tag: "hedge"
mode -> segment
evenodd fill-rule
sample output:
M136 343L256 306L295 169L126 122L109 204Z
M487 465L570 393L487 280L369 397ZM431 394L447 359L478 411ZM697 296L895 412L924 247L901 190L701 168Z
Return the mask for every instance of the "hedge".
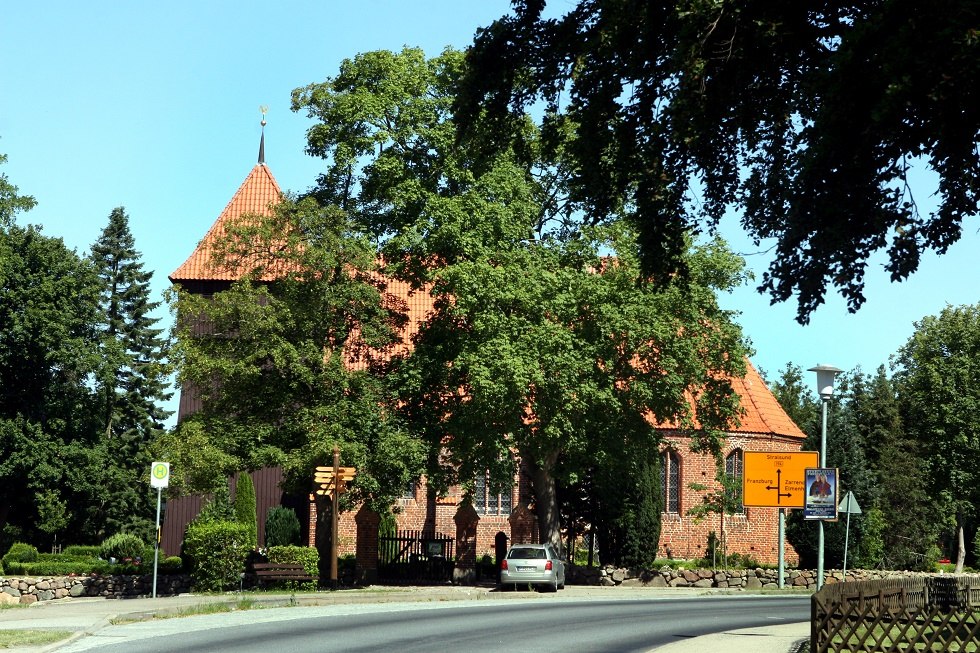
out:
M192 565L191 572L197 591L218 591L238 587L245 569L245 561L252 549L250 545L250 532L247 526L236 522L224 521L193 523L188 526L184 541L184 551L190 559Z

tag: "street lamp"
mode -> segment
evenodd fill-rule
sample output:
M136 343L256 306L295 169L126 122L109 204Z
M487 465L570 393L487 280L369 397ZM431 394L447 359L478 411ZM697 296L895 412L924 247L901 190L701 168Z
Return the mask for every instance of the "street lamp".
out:
M826 468L826 461L827 417L828 404L833 394L835 377L844 370L825 364L821 364L807 370L816 372L818 392L822 402L822 420L820 454L820 468ZM822 589L824 578L824 522L820 519L818 534L818 553L817 590Z

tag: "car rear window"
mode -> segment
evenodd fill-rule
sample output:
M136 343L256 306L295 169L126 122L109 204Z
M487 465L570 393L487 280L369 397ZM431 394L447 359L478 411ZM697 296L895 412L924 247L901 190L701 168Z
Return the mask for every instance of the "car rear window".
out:
M535 548L515 548L510 551L507 558L514 559L546 559L546 553L543 549Z

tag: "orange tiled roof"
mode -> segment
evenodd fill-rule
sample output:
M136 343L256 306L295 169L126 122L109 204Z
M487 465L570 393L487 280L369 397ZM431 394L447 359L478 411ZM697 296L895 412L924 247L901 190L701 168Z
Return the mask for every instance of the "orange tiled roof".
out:
M741 424L728 430L732 433L779 435L803 439L807 437L785 412L750 361L746 359L746 376L733 381L733 389L739 394L745 414L741 416Z
M225 232L225 225L248 214L269 215L271 206L282 199L282 191L272 174L264 163L256 165L192 254L169 278L172 282L189 281L235 281L241 275L235 270L215 268L212 262L212 246ZM786 436L803 439L805 435L783 410L752 364L746 359L746 374L744 378L733 380L733 388L740 397L744 411L739 425L729 428L730 433ZM404 353L411 348L411 340L432 308L433 298L426 290L411 292L409 284L396 280L387 280L387 291L395 302L402 302L408 321L401 335L402 341L386 351L380 352L382 359ZM363 360L348 360L352 367L359 368L365 364ZM671 428L668 424L660 428Z
M742 413L739 418L739 424L730 426L725 431L730 434L777 436L804 439L806 436L788 416L764 382L750 361L745 358L746 372L744 377L731 380L732 388L740 398ZM673 431L678 429L677 423L669 421L657 422L651 419L656 428L665 431ZM696 417L693 421L693 429L701 428Z
M178 283L182 281L235 281L241 276L237 270L216 268L212 262L213 246L226 232L226 227L243 216L252 214L269 215L271 206L281 201L283 194L277 182L266 164L260 163L253 168L231 200L189 257L169 276L170 282Z

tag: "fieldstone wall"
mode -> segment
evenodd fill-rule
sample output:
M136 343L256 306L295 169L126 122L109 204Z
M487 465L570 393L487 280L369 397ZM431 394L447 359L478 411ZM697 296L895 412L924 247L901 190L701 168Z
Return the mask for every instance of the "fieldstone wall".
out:
M684 569L638 570L607 566L599 568L567 567L567 584L611 586L712 588L767 589L778 589L778 571L773 569L723 570L699 569ZM876 570L859 570L847 570L846 581L850 582L894 577L923 576L934 575L920 572ZM784 573L784 586L816 591L816 570L786 569ZM844 582L846 577L841 570L825 570L825 584Z
M151 596L153 588L153 575L108 576L46 577L22 577L0 578L0 604L7 603L31 604L40 601L85 597L126 598ZM191 576L184 574L157 575L157 596L166 596L189 592L192 584Z

